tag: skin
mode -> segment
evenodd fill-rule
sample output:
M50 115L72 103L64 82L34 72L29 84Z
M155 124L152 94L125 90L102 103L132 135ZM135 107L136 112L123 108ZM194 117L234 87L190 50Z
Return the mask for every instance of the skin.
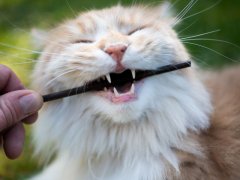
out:
M26 90L16 75L8 68L6 66L0 65L0 146L2 146L5 153L7 157L11 159L15 159L20 156L24 145L25 132L24 130L23 123L30 124L35 122L37 118L37 111L42 107L43 103L42 97L36 92L30 90Z

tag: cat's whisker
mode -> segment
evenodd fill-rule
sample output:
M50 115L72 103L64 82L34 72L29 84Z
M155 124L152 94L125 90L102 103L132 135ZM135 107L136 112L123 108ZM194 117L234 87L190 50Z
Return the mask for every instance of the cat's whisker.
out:
M37 62L41 62L45 63L47 61L43 60L31 59L32 58L22 57L20 55L25 53L15 54L11 54L6 52L0 51L0 54L5 55L3 56L15 58L18 60L20 59L21 60L27 60L25 61L21 61L12 63L10 64L14 65L29 64ZM62 55L58 55L61 56L69 58L73 58L73 55L72 57L70 56ZM58 59L52 59L51 62L54 61L58 61Z
M220 0L218 1L211 6L198 12L193 14L181 19L181 21L183 21L190 18L203 13L213 8L219 4L222 0Z
M75 89L76 92L78 92L80 87L79 86L79 82L75 83L73 83L72 87L69 92L68 95L69 96L71 96L72 91ZM78 80L80 76L80 79L82 77L82 73L80 71L77 77L76 75L76 81L80 81ZM82 86L82 87L86 87L88 83L86 82L84 82ZM85 93L87 90L88 89L85 90L84 88ZM76 88L77 87L79 88Z
M76 86L74 82L72 86L71 87L70 89L69 87L69 92L67 96L66 97L70 96L72 92ZM77 80L79 76L77 76L76 78Z
M0 51L0 54L10 57L16 58L24 60L28 60L28 61L16 63L12 63L10 64L14 65L26 64L36 62L38 61L33 59L27 58L19 57L19 55L10 54L3 52Z
M24 48L22 48L8 44L1 42L0 41L0 45L4 47L10 48L18 50L26 51L31 53L34 54L41 54L42 52L32 50Z
M44 52L33 50L25 48L22 48L8 44L1 42L0 41L0 46L1 46L14 49L22 51L24 51L34 54L42 54L43 53L51 55L58 55L58 53L54 53Z
M195 7L193 6L199 1L197 0L194 1L194 0L191 2L193 3L189 5L189 6L186 10L178 19L181 20L182 20L182 18L193 8L191 7Z
M196 20L189 25L177 33L180 34L188 29L194 25L198 20Z
M174 19L175 19L173 24L171 25L174 26L180 22L183 17L187 14L198 1L199 0L191 0L186 6Z
M90 66L94 66L94 64L90 64L82 62L77 62L72 65L83 68L80 70L84 70L85 68L89 68Z
M211 48L198 44L190 42L186 42L186 41L182 43L187 44L193 45L206 49L215 53L221 56L234 62L238 62L238 61L227 56L226 56L223 54Z
M82 66L84 67L79 66L75 68L77 69L76 70L80 71L82 73L91 71L95 72L93 71L96 70L96 67L92 67L92 68L88 66Z
M72 70L65 71L52 79L48 82L46 84L43 88L43 89L40 90L42 91L46 88L50 86L54 81L63 76L69 73L76 71L76 69L70 69Z
M133 0L132 2L131 0L131 7L135 7L137 4L137 0Z
M181 0L177 0L173 3L170 3L170 5L168 9L169 11L174 8L174 6Z
M77 15L76 11L74 11L74 10L70 4L71 3L67 0L65 0L66 3L68 7L76 18L78 17L78 13Z
M188 8L191 3L192 5L193 0L191 0L180 12L176 15L175 19L178 19L179 15L180 17L182 13Z
M195 38L191 39L184 40L181 42L195 41L207 41L220 42L232 45L233 46L240 49L240 45L239 47L238 45L225 40L218 39L206 38Z
M192 60L193 58L195 62L196 60L197 64L202 65L204 65L206 67L210 67L210 64L208 62L201 59L197 57L192 55Z
M196 35L186 37L182 38L180 37L181 40L184 40L191 39L196 37L200 37L206 35L215 33L220 31L220 29L216 29L218 30L215 30L204 33Z
M22 48L8 44L0 42L0 46L4 46L5 47L14 49L22 51L25 51L26 53L26 54L36 54L41 55L43 54L48 55L59 55L59 53L52 53L44 51L43 52L39 51L31 50L26 48ZM71 58L75 56L64 55L66 54L60 56L66 56L64 57ZM24 52L20 54L25 54Z
M5 15L1 14L0 14L2 19L3 17L5 21L9 24L16 30L27 34L28 36L29 32L30 31L25 30L22 28L11 22ZM42 37L37 37L40 39L50 43L54 44L54 42ZM64 47L66 47L61 44L59 44L60 46ZM56 42L55 42L56 44L58 43Z

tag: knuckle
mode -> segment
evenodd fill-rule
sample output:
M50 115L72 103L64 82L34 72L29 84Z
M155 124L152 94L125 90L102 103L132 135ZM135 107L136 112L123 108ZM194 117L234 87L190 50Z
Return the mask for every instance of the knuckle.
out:
M21 83L20 80L15 80L18 79L14 72L9 68L6 66L0 64L0 81L4 83L0 86L4 87L8 85L9 84L13 84L14 82L14 90L17 90L24 89L24 87Z
M11 69L4 65L0 65L0 69L2 73L4 73L5 76L8 77L10 76L12 72Z
M11 101L9 101L6 97L6 100L0 100L0 123L4 126L2 127L7 128L11 126L16 122L18 118L17 118L19 113Z
M6 121L6 116L4 112L0 109L0 132L4 129L8 128L9 126L7 119Z

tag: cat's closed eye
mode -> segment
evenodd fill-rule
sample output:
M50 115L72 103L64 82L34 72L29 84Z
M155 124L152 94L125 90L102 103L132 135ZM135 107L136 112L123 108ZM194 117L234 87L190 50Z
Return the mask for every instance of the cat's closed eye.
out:
M146 26L142 26L137 28L136 28L127 33L128 36L129 34L129 36L133 34L146 28Z
M71 43L75 44L84 43L93 43L94 41L93 40L83 39L77 39L79 40L75 40Z

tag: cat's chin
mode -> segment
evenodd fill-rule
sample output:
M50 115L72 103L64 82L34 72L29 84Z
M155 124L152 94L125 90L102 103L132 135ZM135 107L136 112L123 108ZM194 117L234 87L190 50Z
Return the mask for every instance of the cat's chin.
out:
M135 121L139 121L150 105L153 100L152 96L155 90L146 84L149 84L149 80L145 79L140 81L134 82L135 89L134 94L128 94L129 92L125 92L125 95L122 95L122 97L115 97L114 91L110 89L106 92L102 91L92 93L88 93L81 98L81 103L86 102L89 106L96 116L102 120L110 121L116 123L127 123ZM128 86L131 87L131 85Z

